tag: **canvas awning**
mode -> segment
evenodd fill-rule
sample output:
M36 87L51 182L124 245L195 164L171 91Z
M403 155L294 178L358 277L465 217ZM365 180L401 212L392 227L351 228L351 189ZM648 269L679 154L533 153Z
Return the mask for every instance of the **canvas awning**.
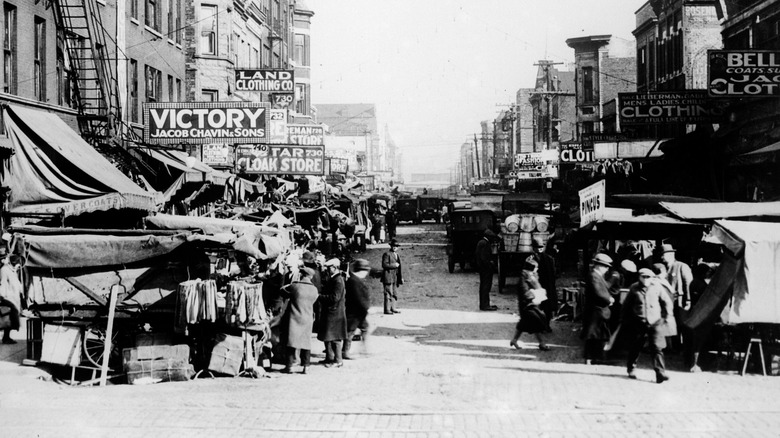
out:
M700 203L682 203L662 202L658 203L665 209L676 216L683 219L689 220L723 219L727 218L761 216L776 216L780 217L780 201L753 203L743 202L722 202Z
M7 106L3 111L7 134L13 145L14 153L8 160L8 166L2 174L3 184L11 189L9 208L10 213L64 213L67 217L89 212L123 208L151 211L156 210L157 199L161 194L147 192L122 173L76 133L61 119L54 114L16 106Z
M144 154L158 161L168 167L176 170L182 172L183 178L182 183L199 182L209 182L219 185L225 185L231 174L214 169L182 151L174 150L159 150L144 148L138 148L133 150Z

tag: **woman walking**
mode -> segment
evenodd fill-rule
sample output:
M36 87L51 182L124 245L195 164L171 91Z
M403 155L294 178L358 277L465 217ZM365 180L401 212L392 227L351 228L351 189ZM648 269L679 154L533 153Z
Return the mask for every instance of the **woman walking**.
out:
M528 258L524 263L520 281L518 295L520 319L517 324L514 336L509 345L519 349L518 341L522 333L534 334L539 344L539 349L543 351L548 351L549 349L544 339L543 333L549 330L549 324L545 314L540 308L539 304L546 299L546 295L538 280L538 263L532 258Z

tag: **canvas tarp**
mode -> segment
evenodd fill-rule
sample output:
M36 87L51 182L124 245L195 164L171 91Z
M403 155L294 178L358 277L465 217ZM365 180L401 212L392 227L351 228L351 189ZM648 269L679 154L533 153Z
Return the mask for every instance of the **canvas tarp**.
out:
M10 213L63 213L67 216L90 212L124 208L151 211L155 210L159 193L150 193L141 188L121 172L85 141L55 114L14 106L7 106L3 111L6 130L15 151L2 172L3 185L11 189L9 208Z
M721 219L739 217L764 216L776 216L780 217L780 201L772 202L723 202L701 203L684 203L660 202L660 205L665 209L676 216L688 220Z
M714 317L720 312L723 322L730 324L751 323L780 323L780 296L777 292L780 285L780 270L776 270L780 262L780 224L772 223L719 220L713 225L710 238L723 244L727 251L712 280L686 320L686 325L693 328Z

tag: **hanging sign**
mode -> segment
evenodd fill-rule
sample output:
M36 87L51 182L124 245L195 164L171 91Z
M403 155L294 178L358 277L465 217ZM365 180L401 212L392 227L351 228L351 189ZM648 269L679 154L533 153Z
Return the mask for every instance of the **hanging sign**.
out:
M324 146L265 145L261 145L254 147L240 147L236 149L236 167L237 173L272 174L311 175L324 175Z
M651 124L680 124L719 123L723 121L726 107L721 102L708 98L706 90L687 90L674 92L619 93L619 115L621 127L646 125Z
M521 179L558 178L559 159L557 150L546 150L541 152L516 154L515 159L515 170L510 173L510 177L515 177Z
M589 224L597 221L603 218L606 209L605 204L606 193L605 188L605 180L601 180L579 191L580 215L580 227L584 227Z
M776 96L780 95L780 51L740 50L708 50L708 92L711 97L755 97Z
M287 123L287 109L269 109L269 128L268 143L273 144L288 144L287 131L288 124Z
M582 143L562 143L560 146L560 161L564 163L575 163L590 162L594 161L594 151L584 149Z
M231 165L230 154L230 146L223 144L203 144L201 151L201 161L205 164L212 166L222 166Z
M256 91L294 94L295 89L294 80L294 70L265 69L261 70L253 69L235 69L235 87L236 91Z
M339 158L328 158L329 165L330 169L330 174L346 174L348 171L348 160Z
M179 144L184 143L195 144L218 143L261 143L266 141L269 112L269 104L261 102L179 102L175 103L143 103L144 123L144 142L152 144Z
M301 145L320 146L324 145L324 127L317 125L295 124L289 124L287 127L288 138L289 144Z

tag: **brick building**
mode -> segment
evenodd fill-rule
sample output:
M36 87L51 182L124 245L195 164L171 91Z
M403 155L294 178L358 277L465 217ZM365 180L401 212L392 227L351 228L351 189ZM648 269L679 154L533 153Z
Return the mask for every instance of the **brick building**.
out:
M576 136L575 73L558 69L552 65L547 66L539 65L534 92L530 95L530 103L532 107L533 119L533 152L538 152L548 148L548 135L551 140L550 149L556 149L559 142L573 140ZM557 94L543 94L549 92Z
M516 118L515 132L516 138L515 149L517 153L525 153L534 152L534 127L536 123L533 110L531 103L531 94L536 90L533 88L520 88L516 94L516 104L514 108L514 114Z

